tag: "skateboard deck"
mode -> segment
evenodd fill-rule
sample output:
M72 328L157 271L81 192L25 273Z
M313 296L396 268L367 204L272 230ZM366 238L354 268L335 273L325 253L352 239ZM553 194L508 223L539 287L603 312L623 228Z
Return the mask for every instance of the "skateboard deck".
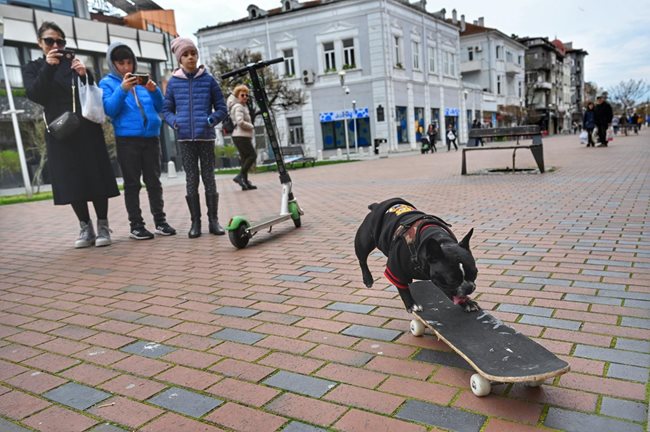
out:
M456 305L439 289L431 281L416 281L409 286L412 296L417 304L422 305L423 311L414 313L418 320L431 330L444 342L462 357L481 375L488 380L501 383L517 382L540 383L544 380L568 372L570 368L568 363L560 359L541 345L506 325L485 311L465 312L460 306Z

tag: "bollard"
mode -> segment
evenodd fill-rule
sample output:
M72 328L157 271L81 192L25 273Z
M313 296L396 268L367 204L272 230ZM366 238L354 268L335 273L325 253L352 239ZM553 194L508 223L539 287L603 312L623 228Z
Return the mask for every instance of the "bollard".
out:
M318 150L317 153L317 161L323 161L323 154L322 150Z
M342 157L342 151L340 148L336 150L336 155L337 159L343 158Z
M176 178L177 176L177 174L174 162L170 160L168 163L168 167L167 176L169 178Z

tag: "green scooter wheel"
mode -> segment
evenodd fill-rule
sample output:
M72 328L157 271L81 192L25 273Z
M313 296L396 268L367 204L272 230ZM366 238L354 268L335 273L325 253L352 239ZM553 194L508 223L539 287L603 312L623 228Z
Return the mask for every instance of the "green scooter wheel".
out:
M242 249L246 247L250 239L250 237L247 232L248 224L242 223L236 229L228 231L230 242L231 240L232 245L239 249Z
M296 228L300 228L301 224L300 213L298 205L296 202L290 202L288 208L292 219Z

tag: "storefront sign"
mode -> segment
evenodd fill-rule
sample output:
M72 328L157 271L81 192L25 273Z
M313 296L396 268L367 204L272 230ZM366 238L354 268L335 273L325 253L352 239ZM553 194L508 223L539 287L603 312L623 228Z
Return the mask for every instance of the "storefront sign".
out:
M445 108L445 116L456 117L460 116L459 115L460 110L457 108Z
M364 118L369 118L369 110L368 106L363 108L359 108L355 110L349 109L344 111L324 112L320 113L320 122L323 123L327 122L340 121L346 118L349 120L351 120L355 118L359 119Z

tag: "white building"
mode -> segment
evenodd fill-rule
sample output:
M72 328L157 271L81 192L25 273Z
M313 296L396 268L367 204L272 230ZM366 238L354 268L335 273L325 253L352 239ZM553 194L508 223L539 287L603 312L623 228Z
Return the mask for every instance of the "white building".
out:
M301 3L295 0L284 0L278 8L266 11L252 4L247 8L248 16L242 19L201 29L197 33L200 53L205 64L213 53L223 49L246 48L253 52L259 52L265 60L283 55L285 63L277 66L279 74L304 89L308 102L294 112L277 112L276 117L283 143L303 144L307 153L313 154L322 149L325 155L346 148L344 118L348 117L348 148L372 146L375 139L386 139L391 150L417 147L421 134L432 120L438 124L441 135L450 122L457 128L462 142L467 136L467 107L460 75L458 54L460 50L459 28L444 20L444 15L425 12L426 0L411 4L405 0L320 0Z

